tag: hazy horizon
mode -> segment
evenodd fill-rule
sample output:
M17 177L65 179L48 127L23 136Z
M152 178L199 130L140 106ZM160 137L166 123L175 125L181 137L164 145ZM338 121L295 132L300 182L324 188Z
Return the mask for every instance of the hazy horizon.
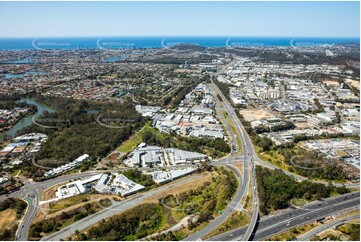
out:
M197 37L201 36L208 37L218 36L223 37L298 37L341 38L360 38L360 4L357 0L351 2L0 2L0 29L1 27L0 38L71 37L134 37L138 36L145 37L157 37L162 36L169 37L188 36Z

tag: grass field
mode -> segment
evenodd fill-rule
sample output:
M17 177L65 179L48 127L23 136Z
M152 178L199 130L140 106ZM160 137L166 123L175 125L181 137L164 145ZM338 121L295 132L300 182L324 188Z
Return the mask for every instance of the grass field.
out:
M80 194L82 195L78 195L64 199L58 200L60 201L51 202L49 205L50 209L50 213L53 213L64 209L69 207L86 201L89 200L89 194Z
M292 205L297 206L303 206L307 204L308 203L305 199L301 199L295 198L291 200L292 204Z
M18 169L12 172L12 176L14 176L14 177L21 174L21 169Z
M244 206L243 208L248 212L251 214L252 213L253 205L253 189L252 184L250 181L249 186L248 193L244 200L242 198L242 202L244 202Z
M141 135L139 133L135 133L137 134L132 135L129 139L125 141L118 147L118 151L126 153L128 153L135 149L142 141Z
M241 227L249 223L249 219L246 214L240 211L234 211L227 219L223 224L222 224L215 230L206 237L206 238L210 238L214 236L218 235L231 230L237 228Z
M7 209L5 210L0 212L0 231L2 231L8 228L12 223L16 221L16 210L14 209Z
M283 161L285 160L284 156L280 154L276 151L270 151L266 153L267 152L260 152L261 150L262 149L258 146L254 145L255 149L255 150L259 155L261 159L270 163L280 168L281 169L289 171L289 165L288 165Z
M58 184L47 189L43 192L41 194L40 200L43 201L49 200L55 198L55 193L59 187L60 187L66 184L67 183L60 183L62 184Z
M194 211L209 211L215 217L219 216L219 211L222 211L228 203L223 201L231 199L225 197L224 191L228 190L230 188L225 184L227 180L232 179L236 179L235 177L233 178L228 177L221 169L217 169L218 176L209 183L204 187L198 187L194 186L192 196L185 196L181 203L178 196L176 200L174 208L177 208L172 211L174 220L178 221L183 218L190 213L184 209L189 209ZM207 220L198 223L194 228L185 227L177 232L182 239L206 226L211 221ZM243 215L242 218L235 216L231 222L228 223L237 223L237 221L232 221L238 219L243 221ZM214 207L210 204L214 203ZM229 227L229 224L224 225ZM248 217L244 214L245 218Z
M317 226L318 226L318 223L314 223L311 223L296 227L297 228L293 228L285 232L273 236L268 238L267 241L288 241L295 240L295 238L299 235L303 234Z
M228 115L229 114L224 111L222 111L224 118L225 116L226 121L230 127L232 131L236 136L236 140L239 150L239 152L242 152L242 147L240 137L238 136L235 128L232 121Z
M210 209L214 216L218 215L218 210L223 210L226 205L222 202L231 198L225 197L224 191L228 191L230 186L234 186L229 179L236 179L232 173L232 178L227 175L224 171L230 171L224 168L216 168L215 171L209 172L205 172L201 174L195 174L192 176L199 176L194 180L190 181L181 185L170 187L167 191L155 192L154 196L144 200L138 205L151 204L156 204L161 209L160 211L162 218L157 226L152 233L161 231L170 228L176 224L187 215ZM175 232L174 233L177 238L181 239L209 224L209 221L205 221L199 223L194 229L189 230L187 226ZM164 200L164 196L172 196L176 199L177 203L172 203L172 200ZM169 205L167 206L162 206L160 200ZM100 222L91 227L101 226L102 222ZM185 212L192 208L194 208L191 213ZM215 202L214 207L210 206L213 200ZM90 228L80 231L86 233ZM133 235L129 235L128 239L133 239ZM123 213L129 212L133 207ZM189 193L192 189L192 195Z
M132 151L143 141L142 139L142 135L143 133L148 131L157 136L158 138L163 139L164 139L164 135L162 134L157 130L151 127L151 123L149 122L147 122L141 131L138 132L133 135L127 140L122 143L117 149L117 150L121 152L128 153Z

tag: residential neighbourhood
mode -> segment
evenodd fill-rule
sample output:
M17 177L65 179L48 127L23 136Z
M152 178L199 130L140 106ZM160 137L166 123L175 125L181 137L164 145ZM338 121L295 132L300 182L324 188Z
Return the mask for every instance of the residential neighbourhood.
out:
M360 241L360 1L355 1L186 1L92 1L36 2L31 0L0 2L0 241Z

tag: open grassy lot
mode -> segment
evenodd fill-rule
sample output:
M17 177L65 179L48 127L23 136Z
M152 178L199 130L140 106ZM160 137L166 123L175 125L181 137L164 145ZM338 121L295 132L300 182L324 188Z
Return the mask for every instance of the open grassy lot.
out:
M162 203L167 206L163 206L164 211L170 210L170 215L166 217L168 224L173 225L171 221L179 222L180 220L189 215L197 215L196 219L180 230L173 232L171 237L167 237L164 239L169 239L173 237L180 239L184 239L184 238L207 225L212 220L222 212L222 211L229 202L234 193L236 185L235 178L232 172L223 168L214 170L218 173L217 177L212 179L212 182L205 183L201 186L195 187L187 192L183 192L177 195L178 196L169 195L163 198Z
M183 184L180 191L177 187L173 187L168 191L163 193L157 194L152 198L148 199L124 212L109 218L83 231L71 239L84 240L137 240L153 234L170 228L174 226L184 218L190 215L195 215L194 219L187 222L187 226L175 232L170 232L156 239L163 240L168 240L183 239L189 234L205 226L224 209L232 197L237 186L236 179L232 171L221 167L217 167L211 172L206 172L207 175L199 174L200 178L192 182L187 186Z
M292 205L297 206L303 206L307 204L307 201L305 199L299 198L295 198L291 200Z
M16 221L17 217L16 210L14 209L7 209L5 210L0 212L0 231L2 231L6 229Z
M77 207L70 210L65 211L65 210L55 216L50 217L44 220L41 220L32 224L29 231L30 237L32 239L37 240L42 237L48 235L81 219L97 212L110 205L112 200L108 199L104 199L97 202L92 202L84 203Z
M17 220L21 218L23 215L27 207L27 203L24 201L17 198L13 198L11 197L0 201L0 241L11 241L15 239L15 234L18 227L17 222Z
M128 153L135 149L142 141L141 135L139 133L135 133L137 134L132 135L129 139L125 141L118 147L118 151L126 153Z
M233 229L241 227L249 223L249 219L246 214L241 211L234 211L223 224L222 224L215 230L206 237L206 238L210 238L217 235L224 233Z
M235 128L232 121L228 115L228 113L224 111L222 111L224 118L225 116L226 121L230 127L232 131L236 136L236 140L239 150L240 153L242 148L240 137L238 136Z
M254 145L255 147L256 152L258 153L261 159L266 161L280 168L281 169L286 170L288 171L290 166L285 163L285 159L284 156L276 151L261 152L262 149L258 146Z
M204 172L200 174L197 174L197 178L191 180L191 181L184 183L180 185L173 186L166 190L167 191L159 192L155 193L152 197L145 200L143 201L146 203L157 202L162 198L169 195L174 195L174 196L178 195L183 192L186 192L197 187L201 186L205 183L210 182L214 179L220 175L216 172L212 171L213 172Z
M82 195L78 195L53 202L49 203L50 213L53 213L64 209L69 207L80 203L89 201L90 197L89 194L80 194Z
M295 240L296 237L301 234L305 233L310 230L319 225L319 223L313 222L315 223L311 223L296 227L291 229L287 231L271 237L266 240L268 241L288 241Z
M47 214L46 218L53 218L59 215L61 215L62 212L68 212L83 206L87 204L88 203L92 203L96 202L97 203L101 200L108 199L118 201L122 200L124 198L122 198L117 195L113 195L109 194L110 195L102 194L92 194L88 197L86 198L89 199L85 202L81 202L57 211L52 211Z
M21 173L21 169L17 169L12 172L12 176L15 176L13 177L20 175Z
M47 189L41 193L40 200L43 201L49 200L55 198L55 193L59 187L60 187L66 184L67 183L60 183L62 184L58 184Z

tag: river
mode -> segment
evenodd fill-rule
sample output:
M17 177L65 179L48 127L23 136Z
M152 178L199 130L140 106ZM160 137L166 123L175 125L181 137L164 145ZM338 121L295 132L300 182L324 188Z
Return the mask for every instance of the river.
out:
M33 123L32 119L35 115L39 115L43 113L45 111L51 112L55 112L55 110L54 109L50 107L40 103L32 99L24 98L17 101L20 102L25 102L29 104L36 105L37 109L36 113L27 116L18 121L13 127L6 131L0 133L0 142L4 140L5 136L10 135L8 136L12 136L16 135L17 131L18 131L25 127L29 126Z

